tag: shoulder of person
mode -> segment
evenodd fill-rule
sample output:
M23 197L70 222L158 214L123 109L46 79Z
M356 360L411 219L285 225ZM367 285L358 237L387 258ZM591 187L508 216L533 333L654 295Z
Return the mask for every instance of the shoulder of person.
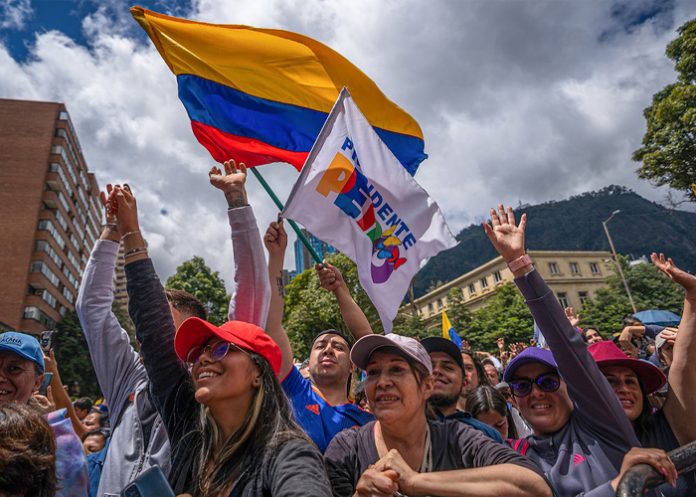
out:
M369 443L373 443L374 437L374 427L375 421L371 421L362 426L357 426L343 430L334 436L329 444L325 453L325 457L329 457L336 452L344 452L348 449L357 451L358 447L362 444Z

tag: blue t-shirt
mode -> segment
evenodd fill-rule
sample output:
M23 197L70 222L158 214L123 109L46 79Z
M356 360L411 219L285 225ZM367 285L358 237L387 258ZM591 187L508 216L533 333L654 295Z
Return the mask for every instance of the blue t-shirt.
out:
M466 424L480 431L485 435L497 442L502 443L503 441L499 432L492 427L476 419L469 412L458 410L456 412L448 416L444 416L438 411L435 412L441 420L445 420L454 419Z
M334 436L343 430L357 426L361 426L373 420L374 416L351 403L334 406L329 405L321 395L315 391L308 379L303 378L296 368L292 367L287 377L283 380L282 385L291 402L297 422L315 443L319 449L323 453Z

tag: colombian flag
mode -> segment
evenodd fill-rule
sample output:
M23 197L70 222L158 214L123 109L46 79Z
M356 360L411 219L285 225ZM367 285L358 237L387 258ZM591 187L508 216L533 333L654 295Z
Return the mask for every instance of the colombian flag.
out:
M170 69L177 77L179 96L190 118L195 136L218 162L232 158L251 167L276 162L287 162L300 170L342 88L346 86L376 132L411 175L415 173L421 161L425 159L423 135L418 123L402 109L386 98L377 85L349 61L328 47L308 37L291 32L238 25L207 24L163 15L138 7L131 7L131 14L147 33Z
M457 345L460 349L462 345L462 341L454 328L451 324L447 315L443 309L442 314L442 337L446 339L450 340Z

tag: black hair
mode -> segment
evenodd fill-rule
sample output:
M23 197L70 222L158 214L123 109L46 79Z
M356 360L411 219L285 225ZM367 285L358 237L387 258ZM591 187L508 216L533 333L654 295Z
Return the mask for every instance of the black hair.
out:
M500 391L488 385L482 385L470 392L466 399L466 407L468 412L475 418L480 414L489 411L494 411L507 418L508 426L508 438L513 439L517 439L518 435L512 414L509 408L506 400Z
M81 441L83 442L90 436L100 436L104 438L105 441L108 437L108 432L102 429L96 429L88 431L82 435Z
M207 311L201 301L192 294L183 290L170 288L165 290L166 298L173 308L189 317L197 317L204 320L207 320Z
M92 409L93 405L93 401L88 397L83 397L78 399L73 402L73 406L80 409L89 411Z
M108 415L96 407L92 407L88 414L88 415L91 414L95 413L99 415L98 420L99 418L100 428L105 428L109 426L108 417Z
M491 386L482 364L480 360L475 357L473 351L469 349L461 349L461 353L467 355L471 358L477 372L479 381L479 385Z

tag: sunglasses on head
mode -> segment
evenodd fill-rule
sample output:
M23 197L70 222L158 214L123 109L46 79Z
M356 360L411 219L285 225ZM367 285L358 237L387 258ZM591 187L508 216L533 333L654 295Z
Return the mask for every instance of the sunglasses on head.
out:
M241 351L240 347L228 342L218 342L216 343L197 346L192 348L188 353L186 359L186 363L192 366L198 363L204 353L209 352L210 359L214 362L220 361L230 350L237 351Z
M559 389L561 381L559 375L555 372L548 372L540 375L533 379L520 379L512 380L508 382L515 397L527 397L531 393L534 383L541 391L549 393L557 391Z

